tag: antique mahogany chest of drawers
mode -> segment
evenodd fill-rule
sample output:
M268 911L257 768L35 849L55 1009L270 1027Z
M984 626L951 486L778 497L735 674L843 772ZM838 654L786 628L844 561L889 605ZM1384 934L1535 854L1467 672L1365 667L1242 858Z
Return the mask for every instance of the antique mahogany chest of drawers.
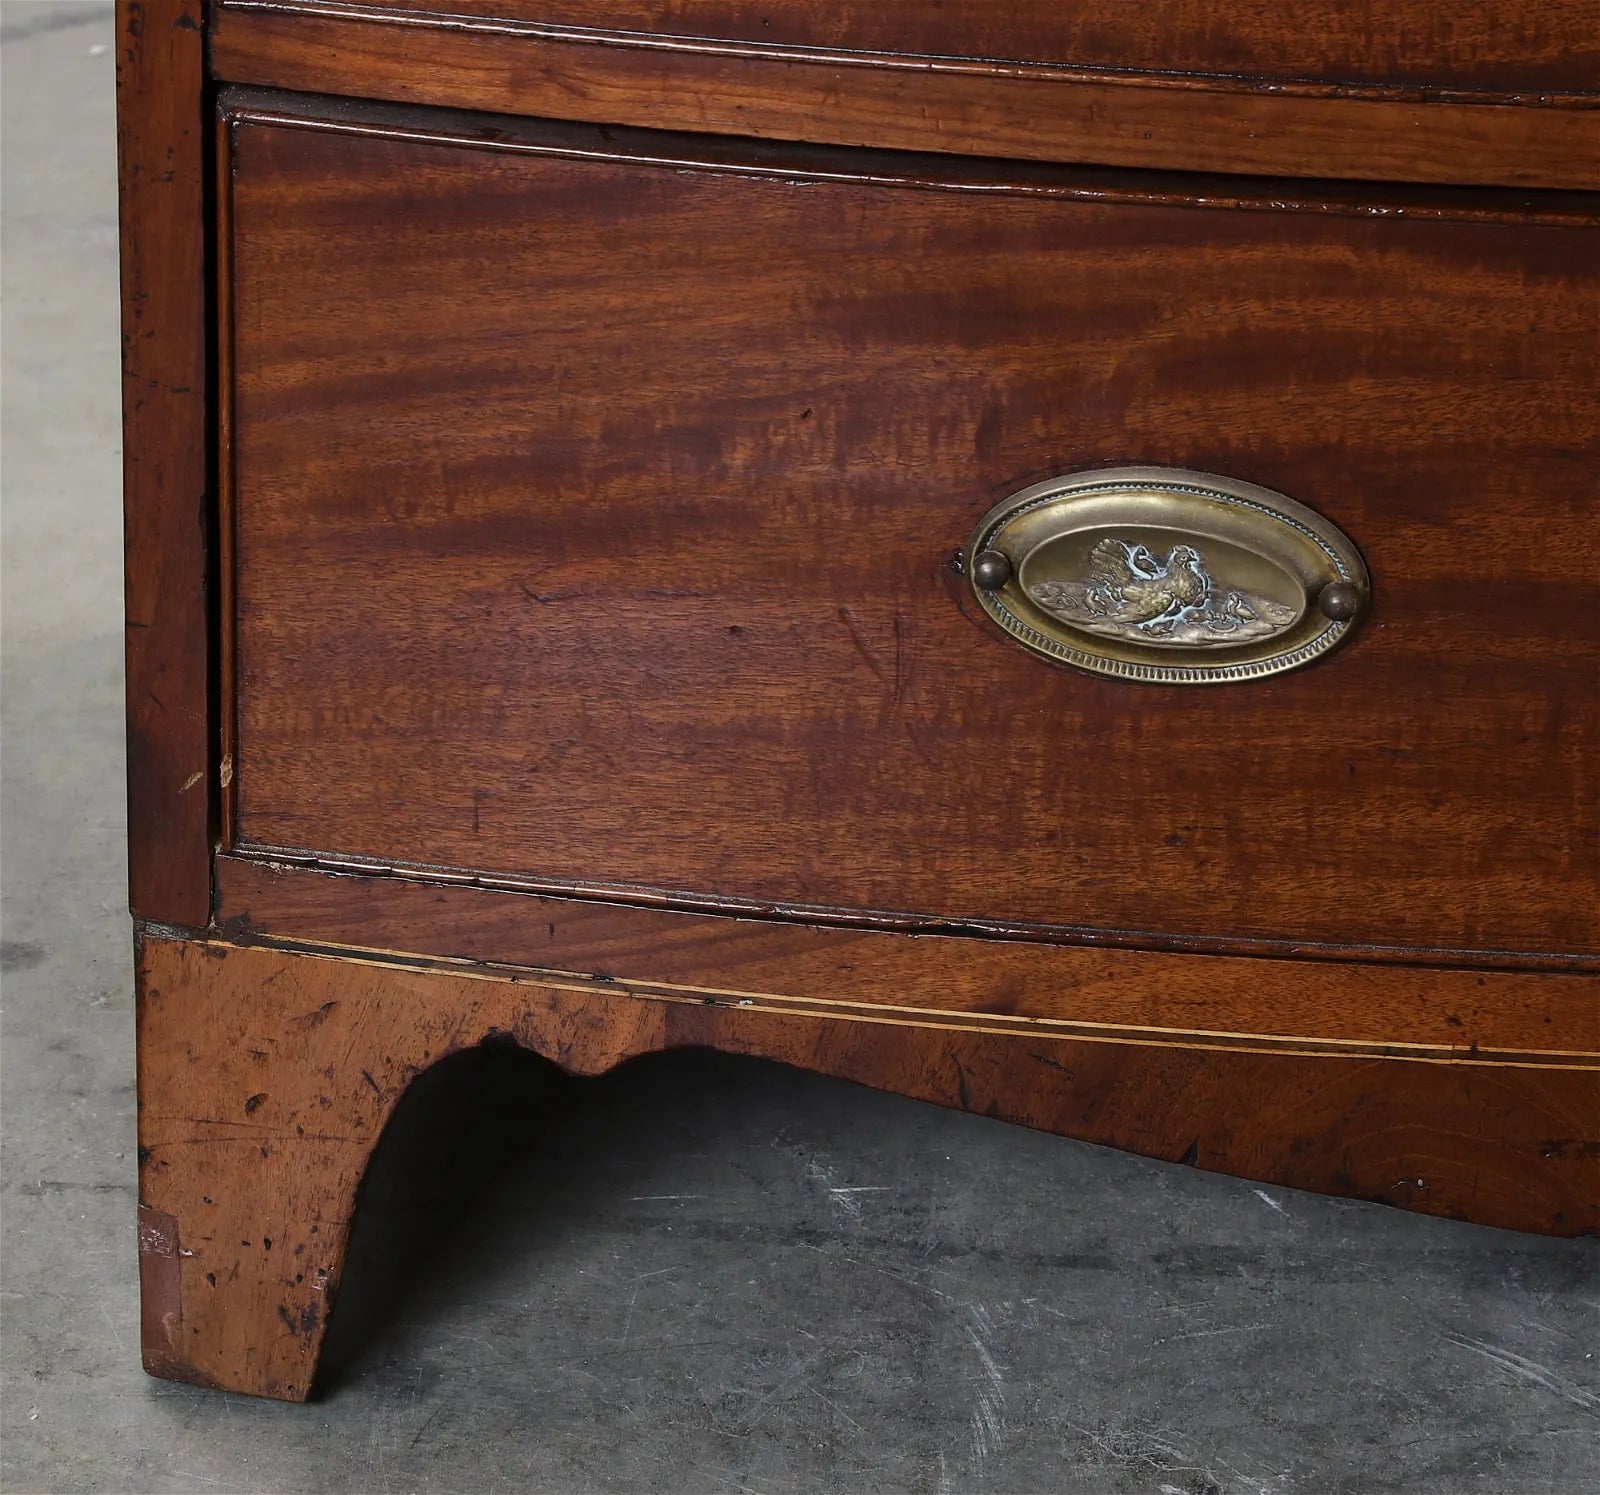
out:
M1600 16L1595 0L942 3L934 0L123 0L119 22L125 305L131 866L139 983L141 1222L146 1362L155 1373L286 1398L308 1393L366 1159L408 1081L446 1054L506 1034L578 1074L676 1044L746 1052L1172 1161L1518 1228L1577 1234L1600 1226Z

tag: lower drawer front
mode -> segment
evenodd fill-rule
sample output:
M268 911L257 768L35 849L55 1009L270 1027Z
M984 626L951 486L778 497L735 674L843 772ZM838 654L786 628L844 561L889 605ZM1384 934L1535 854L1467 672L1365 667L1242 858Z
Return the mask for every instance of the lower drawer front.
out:
M1039 174L975 191L860 176L848 151L765 176L731 146L730 164L559 154L419 137L449 131L419 113L410 138L240 116L231 127L235 842L501 876L826 908L1220 937L1556 953L1595 948L1600 646L1600 499L1596 476L1600 235L1593 228L1473 219L1093 199L1081 182ZM1105 680L1043 663L986 625L952 559L991 504L1056 472L1124 463L1171 464L1264 484L1310 505L1352 537L1372 573L1372 612L1346 648L1295 674L1204 689Z

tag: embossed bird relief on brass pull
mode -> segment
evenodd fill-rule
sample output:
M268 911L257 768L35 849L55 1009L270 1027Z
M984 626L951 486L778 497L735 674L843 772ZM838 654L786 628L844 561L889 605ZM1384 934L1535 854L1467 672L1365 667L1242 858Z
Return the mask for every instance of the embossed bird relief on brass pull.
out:
M1177 545L1159 562L1145 544L1107 537L1091 549L1086 582L1043 581L1031 588L1030 596L1055 617L1102 636L1197 647L1235 644L1280 633L1296 621L1301 610L1259 594L1216 586L1200 551L1191 545Z
M1365 567L1351 542L1330 522L1282 494L1232 479L1179 469L1127 468L1067 475L1023 490L992 510L971 540L969 574L983 610L1026 648L1059 662L1121 678L1181 684L1243 680L1296 668L1325 654L1347 636L1365 605L1369 585Z

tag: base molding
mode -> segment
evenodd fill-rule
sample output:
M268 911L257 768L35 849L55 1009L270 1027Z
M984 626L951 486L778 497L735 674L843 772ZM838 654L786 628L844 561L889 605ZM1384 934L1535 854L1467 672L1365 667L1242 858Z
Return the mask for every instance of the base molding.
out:
M511 1039L576 1075L596 1075L633 1056L678 1047L706 1047L773 1060L1050 1132L1277 1185L1368 1199L1486 1224L1565 1235L1600 1232L1600 1070L1223 1046L1019 1025L934 1025L910 1009L767 1004L497 968L463 967L185 937L144 929L138 951L140 1238L145 1365L152 1374L292 1401L309 1395L343 1263L360 1182L381 1132L413 1078L444 1057L492 1039Z

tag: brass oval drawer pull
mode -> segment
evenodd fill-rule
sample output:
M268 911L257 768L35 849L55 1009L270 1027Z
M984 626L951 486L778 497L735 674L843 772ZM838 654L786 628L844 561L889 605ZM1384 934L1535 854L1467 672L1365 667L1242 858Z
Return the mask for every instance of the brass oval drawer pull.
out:
M1347 537L1327 520L1281 493L1229 478L1175 468L1133 467L1074 473L1031 485L989 511L965 552L974 593L987 614L1021 644L1048 659L1103 675L1156 683L1199 684L1244 680L1295 669L1327 653L1351 633L1368 603L1369 581L1363 560Z

